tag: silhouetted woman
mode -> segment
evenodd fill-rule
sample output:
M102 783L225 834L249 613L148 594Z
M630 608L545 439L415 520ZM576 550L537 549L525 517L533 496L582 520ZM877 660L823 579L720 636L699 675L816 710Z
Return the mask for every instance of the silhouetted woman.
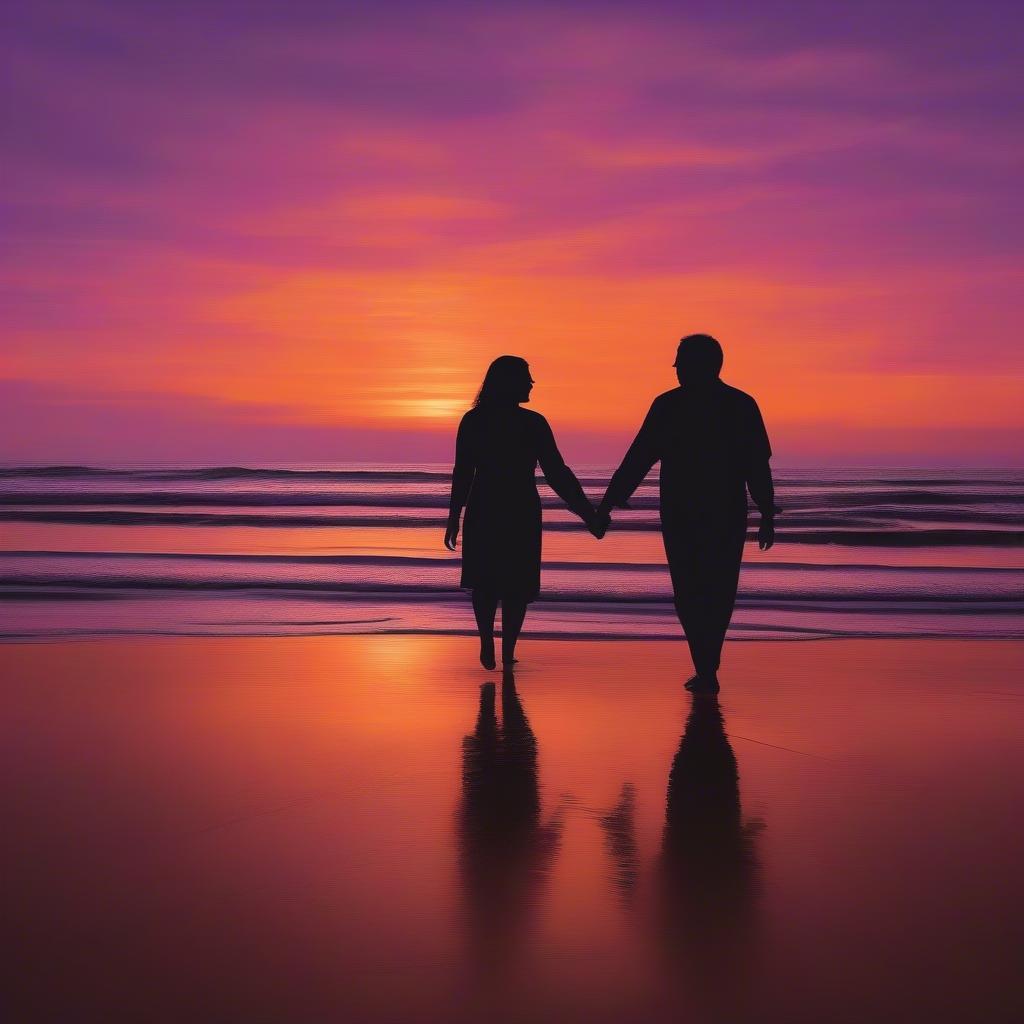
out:
M501 692L502 722L497 721L495 683L487 682L481 688L479 710L473 734L462 740L462 796L457 815L460 872L470 952L475 967L486 976L509 967L528 944L529 932L542 899L561 840L565 805L558 805L547 823L542 821L537 742L519 698L512 672L505 672Z
M545 417L520 407L529 400L533 383L526 360L506 354L492 361L473 406L462 418L458 432L445 546L454 551L461 512L465 505L461 587L470 589L480 638L480 661L487 670L495 668L494 623L498 602L502 603L502 664L511 665L527 606L539 595L542 517L535 477L538 462L547 482L570 508L593 529L594 512L579 483L562 458Z

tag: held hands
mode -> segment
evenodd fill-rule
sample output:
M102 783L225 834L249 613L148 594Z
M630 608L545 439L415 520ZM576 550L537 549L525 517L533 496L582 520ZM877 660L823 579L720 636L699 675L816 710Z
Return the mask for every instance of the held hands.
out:
M602 540L610 525L611 518L607 508L602 504L595 509L591 508L590 512L585 516L584 521L588 529L596 539Z

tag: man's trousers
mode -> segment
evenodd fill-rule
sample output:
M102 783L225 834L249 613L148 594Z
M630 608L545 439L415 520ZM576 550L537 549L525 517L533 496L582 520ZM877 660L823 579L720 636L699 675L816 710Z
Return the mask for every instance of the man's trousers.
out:
M663 536L672 582L676 610L687 639L696 673L703 676L713 675L719 667L722 647L735 604L746 529L746 517L740 522L732 516L714 523L663 522Z

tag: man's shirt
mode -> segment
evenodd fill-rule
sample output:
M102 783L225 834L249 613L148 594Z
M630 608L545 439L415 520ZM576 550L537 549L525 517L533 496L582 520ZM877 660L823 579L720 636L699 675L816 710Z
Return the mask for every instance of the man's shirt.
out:
M775 505L768 461L772 453L767 433L758 405L751 396L716 379L706 384L681 386L655 398L638 434L609 485L605 502L623 507L655 463L660 461L661 518L705 520L716 516L746 516L748 487L761 512L770 515Z

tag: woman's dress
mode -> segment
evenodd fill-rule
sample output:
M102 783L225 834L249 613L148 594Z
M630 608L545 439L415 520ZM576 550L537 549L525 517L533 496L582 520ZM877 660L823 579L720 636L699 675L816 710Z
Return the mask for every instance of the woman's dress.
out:
M538 463L547 482L574 513L583 517L591 507L575 475L563 462L550 427L542 415L515 405L480 406L465 413L458 431L451 497L452 510L466 506L463 526L461 587L491 593L504 599L532 602L540 591L542 508L536 484L536 468Z

